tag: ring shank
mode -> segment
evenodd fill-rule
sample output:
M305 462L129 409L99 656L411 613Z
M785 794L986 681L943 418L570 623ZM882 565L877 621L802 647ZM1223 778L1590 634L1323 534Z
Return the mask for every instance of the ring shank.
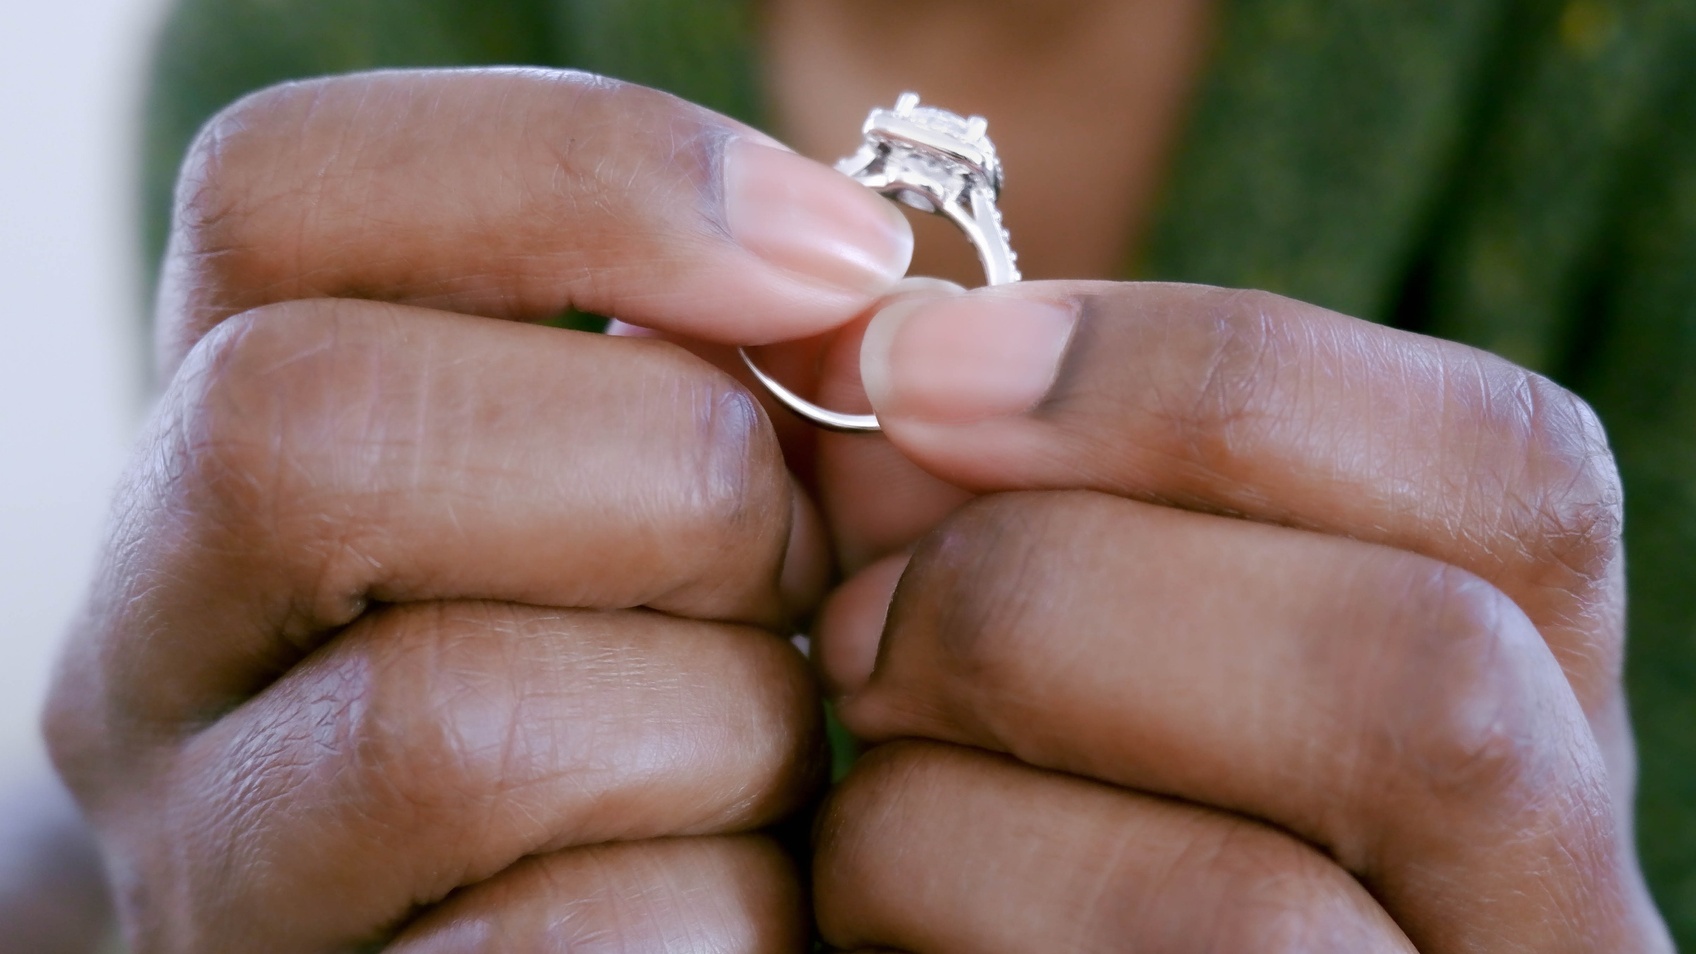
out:
M996 207L993 186L979 182L955 194L943 194L931 180L909 179L883 172L873 175L864 174L868 168L848 173L858 181L892 199L904 193L917 193L925 198L934 212L952 222L974 247L985 273L986 285L1005 284L1021 280L1015 258ZM823 429L846 433L868 433L882 430L875 414L851 414L829 410L799 396L761 369L744 347L737 350L747 368L778 402L794 413Z

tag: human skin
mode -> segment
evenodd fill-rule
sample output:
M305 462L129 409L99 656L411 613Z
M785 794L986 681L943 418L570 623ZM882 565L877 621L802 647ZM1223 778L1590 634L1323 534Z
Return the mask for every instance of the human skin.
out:
M1636 870L1630 821L1632 753L1619 682L1623 610L1618 486L1602 431L1585 404L1548 381L1479 351L1367 323L1268 294L1173 285L1058 282L911 297L879 313L864 335L859 366L889 441L914 468L981 496L931 523L912 546L871 560L826 602L814 651L844 724L875 746L830 798L815 859L816 902L824 938L843 949L950 950L1659 951L1672 949ZM902 534L886 523L872 552Z
M1669 950L1631 854L1634 759L1619 678L1623 639L1619 488L1604 434L1584 403L1545 380L1474 350L1388 330L1262 293L1152 285L1050 283L900 304L827 346L820 385L829 405L878 411L888 443L824 436L817 445L820 498L849 579L831 598L815 631L815 658L846 725L875 744L825 812L815 870L820 927L833 945L913 950ZM887 99L893 82L986 116L1009 167L1025 171L1004 203L1028 276L1112 277L1136 251L1209 41L1214 6L1204 0L965 4L773 0L767 41L779 129L821 155L854 99ZM965 244L921 231L919 267L970 282L975 271ZM1060 307L1031 310L1020 323L1007 305L1025 300ZM1057 351L1038 328L1070 328Z
M911 236L886 203L833 172L673 97L588 76L534 70L360 76L278 88L234 106L206 129L185 170L162 300L160 358L170 382L122 489L90 605L73 634L46 714L50 751L101 840L125 936L135 952L398 950L531 949L538 943L659 949L795 950L807 925L792 862L761 829L796 812L819 790L824 764L816 685L788 638L787 617L815 603L828 555L759 404L730 377L674 345L530 326L572 303L672 326L779 335L847 320L905 269Z
M1618 481L1595 417L1571 394L1505 361L1260 293L1178 286L1046 282L965 295L931 284L889 295L911 247L904 227L864 191L747 131L657 93L564 73L470 71L366 75L280 88L235 106L201 137L186 172L162 305L161 363L173 381L121 495L105 564L65 660L47 718L54 756L102 838L127 935L136 951L525 950L797 950L807 923L795 870L760 829L802 807L820 782L814 683L779 634L818 601L828 542L849 577L825 602L815 634L821 675L849 727L878 747L828 802L813 863L818 927L836 947L908 950L1149 949L1491 952L1670 950L1630 854L1631 752L1618 680L1623 635ZM716 367L728 346L813 336L816 345L769 353L786 371L819 358L819 395L833 406L871 400L886 438L777 434L748 393ZM611 314L688 346L525 327L570 305Z

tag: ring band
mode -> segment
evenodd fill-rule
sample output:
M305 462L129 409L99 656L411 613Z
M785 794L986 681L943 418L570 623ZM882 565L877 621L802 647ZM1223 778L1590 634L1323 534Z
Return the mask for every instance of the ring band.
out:
M940 215L952 222L972 244L983 267L987 286L1020 281L1020 273L996 204L1002 185L1002 170L982 117L964 117L938 108L921 106L918 94L907 92L900 95L893 109L873 108L862 128L863 140L859 150L835 167L868 188L919 211ZM745 348L738 351L753 376L786 408L821 428L841 432L878 432L880 426L875 414L850 414L829 410L799 396L758 367Z

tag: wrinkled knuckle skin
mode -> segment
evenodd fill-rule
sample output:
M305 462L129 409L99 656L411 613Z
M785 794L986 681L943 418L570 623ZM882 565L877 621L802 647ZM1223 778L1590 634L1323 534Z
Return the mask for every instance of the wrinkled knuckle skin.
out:
M277 364L313 350L310 321L270 323L255 316L232 321L207 339L164 398L140 456L133 463L113 519L113 539L96 580L89 610L74 630L43 714L43 730L54 764L99 832L117 907L132 949L142 951L217 950L203 932L229 883L219 875L244 870L240 841L217 845L211 869L189 861L231 832L251 831L240 824L185 825L184 818L202 817L212 795L186 786L178 775L188 726L169 698L155 699L142 687L108 684L111 646L120 640L133 645L183 621L174 617L182 583L174 577L185 559L239 560L268 538L277 466L272 410L288 403L288 390L311 383L248 374L253 367ZM258 772L230 787L231 792L258 781Z
M155 706L146 686L107 683L108 647L118 641L134 645L173 623L185 597L177 577L185 563L210 559L230 569L260 553L277 554L277 474L285 464L275 428L300 389L325 387L321 377L253 374L255 366L282 367L323 347L324 323L311 313L317 309L277 307L279 321L267 321L262 313L239 317L206 338L164 397L119 492L104 557L86 611L73 630L43 714L43 730L58 769L73 785L103 775L103 762L133 763L144 750L174 742L183 728L168 702Z
M1527 502L1531 509L1535 538L1540 542L1544 562L1556 571L1549 584L1587 588L1608 580L1622 552L1623 489L1603 424L1591 406L1577 395L1540 376L1528 375L1523 385L1524 428L1528 436L1529 461L1535 496Z
M224 323L197 346L167 397L174 439L162 464L172 508L196 514L199 522L230 530L237 537L271 529L263 515L274 514L276 477L288 464L280 437L288 428L287 420L309 387L324 382L305 365L327 343L317 334L300 335L305 328L286 307L274 307L250 312ZM298 317L313 318L309 310Z
M265 306L225 321L196 346L167 396L167 433L156 469L159 508L181 524L183 536L202 554L226 554L231 561L255 560L264 571L293 577L305 620L344 623L358 611L369 565L355 550L359 526L336 519L332 502L312 499L311 486L300 487L301 476L316 469L310 455L335 454L344 466L359 466L363 448L348 445L344 439L351 421L375 421L379 394L370 383L357 381L357 352L349 340L372 330L351 325L332 302L311 301Z
M1537 798L1538 792L1561 783L1570 759L1563 758L1560 720L1551 718L1552 688L1559 678L1537 631L1508 597L1471 573L1436 563L1413 573L1400 608L1406 637L1406 658L1388 667L1395 673L1382 713L1390 725L1380 757L1417 801L1463 810L1511 810Z
M280 262L262 252L275 238L279 219L265 213L306 197L277 194L276 183L290 178L275 174L300 160L299 144L326 92L334 86L360 82L352 77L287 83L254 92L223 109L204 125L188 149L177 181L170 255L162 304L168 304L161 318L187 322L179 347L191 346L193 337L220 314L259 302L205 299L207 291L262 293L285 282Z
M271 718L254 721L225 746L225 737L215 728L184 739L149 769L150 781L137 787L134 774L123 777L123 790L107 794L117 805L113 823L102 827L113 889L130 950L141 952L205 952L231 950L236 938L285 937L298 927L283 920L306 883L323 877L323 871L301 871L298 853L280 849L291 844L291 829L301 824L298 791L308 783L326 742L321 733L348 707L348 697L326 692L302 711L279 708Z
M757 528L761 546L770 546L781 530L786 540L788 516L773 520L774 515L787 515L791 490L776 434L755 397L728 377L713 372L699 386L702 392L691 410L696 427L698 462L688 499L697 528L704 534L733 541Z
M196 870L181 879L188 890L179 903L195 923L233 938L258 932L287 937L307 931L358 932L367 926L337 923L336 912L321 912L315 923L290 923L287 911L299 912L302 899L326 897L324 883L339 867L358 869L360 855L403 853L425 838L475 839L493 811L498 793L485 783L518 754L499 747L477 747L460 733L451 708L418 712L416 695L423 680L440 682L445 700L471 697L485 687L468 668L443 659L458 626L477 622L493 629L502 622L476 606L454 609L432 603L386 609L381 622L385 636L416 649L387 658L357 653L317 656L303 664L289 703L254 710L266 714L200 735L185 750L183 761L206 775L178 788L176 815L186 823L177 841L191 845ZM433 874L441 883L420 883L416 888L431 900L454 886L462 873L446 868ZM317 841L316 850L302 851L302 837Z
M1205 926L1198 925L1195 950L1223 954L1251 951L1272 954L1346 954L1366 949L1360 917L1347 901L1348 876L1288 837L1244 822L1232 822L1223 829L1210 825L1204 832L1197 832L1188 854L1194 869L1190 875L1208 886L1226 906L1226 913Z
M257 314L229 321L202 340L179 375L167 400L173 442L164 450L168 458L162 461L166 495L174 512L196 514L200 521L233 528L238 534L251 530L255 515L268 511L268 486L281 461L276 459L273 437L264 427L271 415L268 390L248 373L259 351L268 351L273 345Z
M416 648L405 658L378 657L339 667L324 697L333 708L315 722L337 726L332 739L300 739L300 750L313 752L312 758L332 766L348 790L341 796L374 830L400 833L458 829L496 794L488 783L510 772L516 784L534 774L509 734L497 746L477 745L459 724L453 704L478 692L479 680L475 665L455 662L464 633L480 626L491 644L504 646L512 629L510 622L479 607L445 609L440 603L386 609L380 622L387 639ZM419 709L419 698L431 698L436 711ZM428 697L420 687L434 683Z
M677 461L667 479L676 482L671 509L662 522L668 550L693 563L686 583L654 602L660 608L695 610L730 578L774 592L782 570L793 516L791 483L776 433L756 398L730 377L675 346L658 342L660 360L648 378L669 391L662 403L683 422L681 439L672 441ZM728 566L747 568L747 572L725 573ZM745 622L770 623L762 616Z

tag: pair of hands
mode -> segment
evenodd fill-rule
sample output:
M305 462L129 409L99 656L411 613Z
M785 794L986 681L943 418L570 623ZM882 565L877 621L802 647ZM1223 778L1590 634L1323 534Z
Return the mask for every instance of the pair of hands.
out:
M661 94L573 73L471 71L364 75L279 87L231 107L207 128L186 166L159 320L169 388L119 498L105 560L63 663L46 719L52 752L103 841L125 931L135 951L804 950L811 917L832 947L927 952L1061 950L1542 952L1671 950L1642 885L1631 846L1632 751L1621 692L1623 585L1617 477L1601 430L1582 401L1491 356L1259 293L1164 285L1041 282L970 293L924 281L896 288L912 239L885 201L747 129ZM817 434L766 413L725 368L731 345L812 338L762 357L836 407L871 396L887 439ZM822 791L820 682L851 730L877 745L830 796L816 832L809 902L793 863L764 830ZM528 326L572 305L643 326L644 334L597 336ZM782 637L787 619L814 612L814 673Z

